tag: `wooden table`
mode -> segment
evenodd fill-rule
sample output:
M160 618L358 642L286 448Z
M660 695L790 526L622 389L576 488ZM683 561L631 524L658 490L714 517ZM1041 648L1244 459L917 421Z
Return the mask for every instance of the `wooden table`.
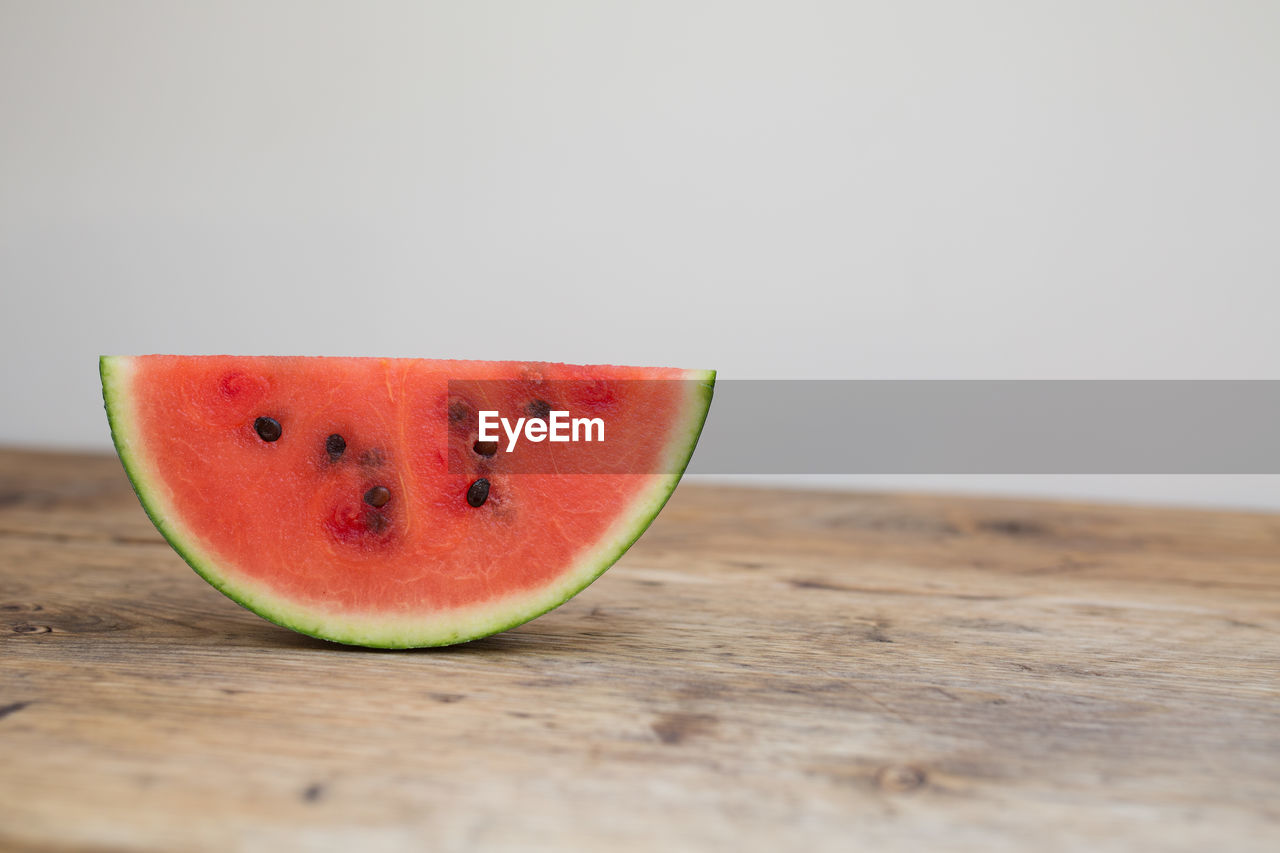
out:
M168 850L726 850L1119 849L1280 850L1280 516L1002 500L682 487L654 527L614 569L567 606L512 632L460 647L397 653L344 648L293 634L241 610L197 578L151 528L113 457L0 452L0 848Z

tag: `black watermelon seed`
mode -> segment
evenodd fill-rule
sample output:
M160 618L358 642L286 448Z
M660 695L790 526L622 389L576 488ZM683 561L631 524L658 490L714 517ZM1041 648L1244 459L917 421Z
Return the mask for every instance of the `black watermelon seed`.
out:
M280 423L276 419L264 416L256 419L254 423L254 428L261 439L267 442L273 442L279 439L282 434L282 428Z
M448 419L452 424L460 423L466 420L471 413L472 408L469 403L459 398L451 397L448 402Z
M551 409L551 405L543 399L535 399L529 403L526 409L530 417L539 420L548 420Z
M479 455L487 457L491 457L495 455L498 449L498 441L478 441L474 444L473 451Z
M378 508L386 505L391 498L391 493L385 486L375 486L368 490L363 497L364 502L373 507Z
M335 462L339 460L345 451L347 444L342 435L334 433L327 437L325 444L325 449L331 461Z
M485 503L488 497L490 489L490 482L484 478L480 478L473 482L470 486L467 492L467 501L470 506L475 507L480 507Z

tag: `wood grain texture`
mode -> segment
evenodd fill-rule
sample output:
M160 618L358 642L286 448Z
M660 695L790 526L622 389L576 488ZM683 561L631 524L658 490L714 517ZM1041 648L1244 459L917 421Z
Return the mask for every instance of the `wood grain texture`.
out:
M0 452L0 849L252 850L681 849L815 850L1202 849L1280 849L1280 516L1035 502L682 487L654 527L612 571L566 606L517 630L460 647L406 652L355 650L311 640L266 623L223 598L188 569L148 524L113 457Z

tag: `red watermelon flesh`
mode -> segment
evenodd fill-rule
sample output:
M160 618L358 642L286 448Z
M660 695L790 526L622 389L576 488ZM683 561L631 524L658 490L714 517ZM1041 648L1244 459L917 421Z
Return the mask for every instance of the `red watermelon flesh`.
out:
M117 450L142 504L162 534L199 574L229 597L269 620L315 637L380 648L443 645L482 637L522 623L566 601L607 569L648 526L671 494L695 446L710 403L714 372L657 368L411 359L151 355L101 358L104 398ZM476 445L475 412L479 407L517 414L536 411L548 387L576 398L556 401L576 414L601 415L609 431L604 443L519 443L512 453ZM475 486L482 478L489 490L477 507Z

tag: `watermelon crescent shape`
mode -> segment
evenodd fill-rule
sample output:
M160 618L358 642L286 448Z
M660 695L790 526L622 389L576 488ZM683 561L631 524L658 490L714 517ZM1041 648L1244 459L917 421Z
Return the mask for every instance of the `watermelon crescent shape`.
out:
M357 358L103 355L100 365L104 401L116 450L144 509L161 534L198 574L232 600L276 624L328 641L381 648L436 646L469 641L515 627L566 602L611 567L654 520L681 478L701 433L714 388L714 371L539 363ZM600 415L609 428L608 442L557 446L527 442L511 450L477 441L474 415L479 405L545 418L550 406L539 389L587 388L589 392L563 404ZM553 454L571 452L575 467L565 474ZM467 399L471 386L485 399Z

